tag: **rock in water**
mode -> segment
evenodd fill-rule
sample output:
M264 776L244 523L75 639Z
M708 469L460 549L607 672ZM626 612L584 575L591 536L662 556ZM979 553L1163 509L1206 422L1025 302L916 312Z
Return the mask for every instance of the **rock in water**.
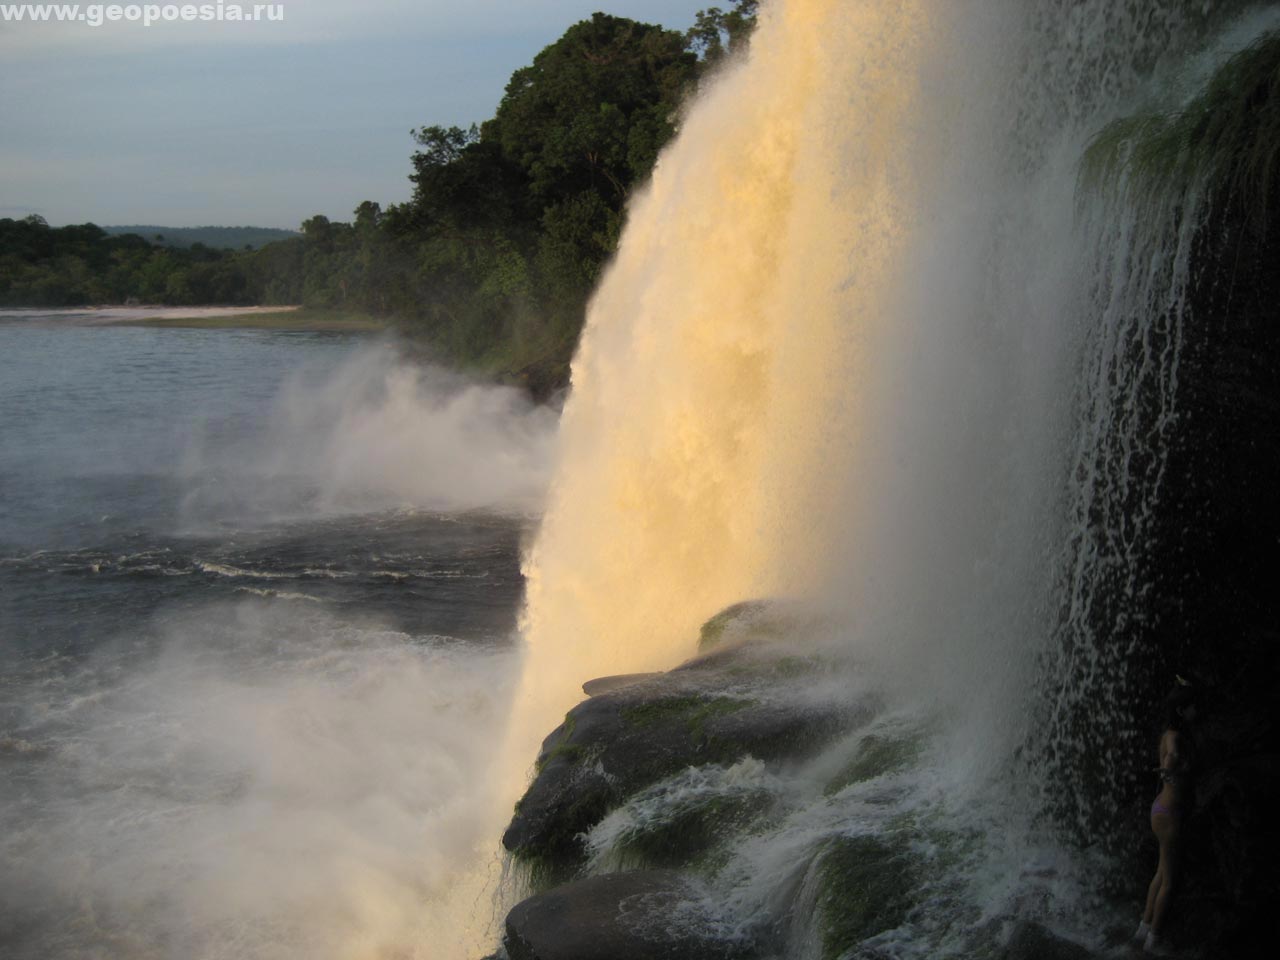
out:
M697 891L685 877L675 871L645 871L601 876L567 884L523 901L507 917L505 944L511 960L729 960L735 955L732 946L715 938L697 908Z
M1090 960L1096 955L1083 946L1057 936L1041 925L1031 922L1022 922L1017 925L1000 955L1001 960Z
M633 685L661 674L655 673L632 673L634 674L611 675L587 681L582 685L583 692L590 696L595 696Z
M806 756L871 716L867 704L821 697L813 693L823 665L815 659L798 657L784 645L761 642L719 649L669 672L601 693L575 707L543 743L537 763L537 775L519 804L503 839L504 846L534 870L535 885L568 879L585 858L582 835L633 794L691 766L733 763L750 756L763 761L791 761Z

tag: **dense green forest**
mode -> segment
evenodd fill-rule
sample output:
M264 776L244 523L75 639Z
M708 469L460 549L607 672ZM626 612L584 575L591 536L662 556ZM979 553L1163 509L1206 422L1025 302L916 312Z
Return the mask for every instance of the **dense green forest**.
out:
M187 248L198 244L215 249L229 249L234 250L257 249L269 243L295 238L298 231L273 228L246 226L222 226L170 227L155 225L105 225L101 228L111 235L136 234L160 246Z
M51 228L40 217L0 221L0 306L63 306L133 302L170 304L290 304L361 311L392 320L408 335L426 342L445 360L526 385L542 395L565 382L588 296L618 241L630 192L647 178L662 147L673 137L681 106L718 61L746 43L755 22L757 0L736 0L731 8L700 11L692 28L683 32L599 13L573 27L512 76L494 117L470 128L426 126L411 132L418 148L411 156L412 199L389 207L364 200L347 223L316 215L303 222L301 235L249 250L217 249L199 242L183 249L134 234L112 236L94 224Z
M253 303L256 291L250 282L251 258L228 251L211 249L198 244L188 249L175 249L157 245L135 234L112 236L96 225L86 224L52 228L40 217L34 214L22 220L0 219L0 306L76 306L88 304L156 303L180 305Z

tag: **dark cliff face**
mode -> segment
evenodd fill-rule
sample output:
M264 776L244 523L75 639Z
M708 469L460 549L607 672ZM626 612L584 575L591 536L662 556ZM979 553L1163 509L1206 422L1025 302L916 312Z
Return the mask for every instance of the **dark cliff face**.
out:
M1172 308L1126 345L1128 367L1147 371L1125 413L1127 436L1095 457L1121 456L1130 487L1083 520L1133 548L1094 558L1082 581L1090 594L1085 630L1063 629L1063 645L1077 644L1076 668L1062 670L1045 683L1082 687L1050 734L1031 734L1047 742L1030 762L1046 774L1052 809L1067 836L1113 855L1097 887L1138 913L1157 859L1147 814L1159 784L1154 772L1164 701L1179 674L1197 690L1199 713L1187 730L1194 758L1193 800L1185 821L1182 887L1169 935L1190 956L1250 956L1273 935L1270 905L1280 899L1280 820L1270 808L1280 788L1280 339L1280 34L1267 39L1217 77L1197 110L1166 120L1175 160L1164 172L1161 201L1175 206L1170 231L1191 224L1187 285ZM604 777L599 792L584 791L606 746L595 734L611 716L620 730L639 690L585 707L544 747L544 774L509 830L506 845L519 853L550 852L573 870L581 863L580 822L562 813L584 811L559 801L599 796L589 815L597 818L625 793ZM700 742L682 711L705 711L713 701L658 689L643 698L669 706L642 714L664 757L644 782L692 761ZM1067 946L1045 947L1030 927L1007 944L1011 955L1046 956ZM643 768L637 748L619 750L617 769ZM746 707L723 717L750 718ZM1117 392L1135 387L1112 380ZM1171 275L1167 263L1150 266Z
M1228 951L1257 941L1271 924L1267 908L1280 891L1273 868L1280 844L1271 798L1280 786L1280 743L1277 739L1277 706L1280 698L1280 298L1280 39L1272 35L1220 73L1195 109L1167 124L1179 136L1180 163L1215 158L1192 243L1184 314L1157 323L1142 348L1158 353L1173 346L1177 358L1161 386L1172 391L1173 422L1155 422L1170 407L1140 393L1136 407L1141 445L1132 450L1132 471L1143 478L1120 512L1151 511L1136 570L1128 580L1096 574L1090 628L1122 702L1112 714L1127 720L1113 728L1084 716L1086 701L1072 720L1084 733L1058 762L1079 795L1060 810L1066 823L1089 825L1084 843L1098 843L1121 856L1126 868L1114 879L1115 891L1140 896L1154 866L1156 849L1148 834L1147 811L1158 786L1153 771L1165 700L1177 674L1191 680L1199 694L1199 715L1189 728L1195 759L1195 805L1186 822L1184 883L1174 937ZM1204 180L1170 178L1184 209L1195 209L1191 192L1206 188Z
M1241 925L1263 919L1279 888L1272 867L1277 849L1277 818L1267 809L1280 783L1280 750L1276 727L1280 669L1280 343L1280 211L1273 188L1269 210L1259 210L1257 195L1219 191L1200 235L1190 295L1192 310L1179 363L1176 435L1167 460L1167 491L1161 502L1152 554L1156 577L1149 602L1158 628L1139 649L1149 668L1142 673L1142 700L1157 704L1175 670L1204 690L1200 718L1190 726L1197 766L1196 811L1190 822L1186 894L1205 910L1188 907L1189 920L1212 927L1211 935L1233 936Z

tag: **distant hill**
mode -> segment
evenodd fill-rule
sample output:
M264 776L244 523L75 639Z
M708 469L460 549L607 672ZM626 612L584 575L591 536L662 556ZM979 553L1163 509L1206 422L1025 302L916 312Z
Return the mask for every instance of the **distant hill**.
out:
M229 227L213 226L191 227L170 227L154 225L123 225L101 227L110 235L137 234L152 243L170 247L187 248L197 243L216 249L229 249L242 250L247 246L256 249L271 242L299 237L300 233L286 229L240 226Z

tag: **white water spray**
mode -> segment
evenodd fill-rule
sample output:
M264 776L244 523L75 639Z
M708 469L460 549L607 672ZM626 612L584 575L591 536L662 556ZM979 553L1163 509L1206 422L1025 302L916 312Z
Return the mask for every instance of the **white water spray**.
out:
M1122 449L1149 442L1118 401L1095 402L1102 392L1136 393L1176 370L1177 343L1143 368L1107 359L1107 345L1154 337L1186 276L1185 235L1138 238L1137 263L1176 257L1157 292L1128 259L1135 240L1104 199L1077 193L1081 159L1102 125L1134 107L1196 43L1213 5L986 2L844 3L780 0L766 7L748 59L722 76L693 109L633 212L617 258L590 309L562 427L562 457L542 533L527 565L529 655L515 740L550 729L585 677L668 666L692 652L699 622L726 605L755 595L811 595L842 611L846 639L894 689L925 697L951 721L903 809L935 795L951 826L987 835L990 855L972 874L984 912L1014 904L1038 883L1063 917L1087 885L1063 862L1041 871L1028 813L1017 809L1026 780L1011 784L1016 747L1028 741L1028 699L1061 623L1060 591L1090 515L1124 493L1081 487L1081 445L1095 450L1102 435ZM769 839L742 853L741 877L793 875L840 824L817 797L799 816L794 849ZM747 916L766 907L771 890L721 892ZM1090 694L1106 695L1106 678L1080 675Z
M1010 707L1051 630L1047 615L1063 527L1082 350L1110 315L1090 300L1099 269L1097 245L1120 238L1080 229L1079 164L1092 135L1140 96L1162 53L1186 50L1187 28L1203 14L1171 0L1139 13L1110 3L836 3L829 0L780 0L764 6L748 58L717 79L693 108L633 210L620 250L590 308L561 429L561 457L542 531L528 562L526 693L561 711L586 676L667 666L690 652L699 623L729 603L760 595L811 594L844 609L854 644L887 657L915 688L968 702L977 688Z
M531 513L539 507L548 485L556 433L556 413L534 405L518 389L474 382L441 367L411 363L388 344L356 350L338 366L293 372L273 398L266 426L238 437L217 420L198 425L187 444L181 474L191 489L184 502L187 523L197 527L223 513L269 520L320 514L328 516L401 508L447 512L490 510Z
M837 494L861 418L848 404L847 384L867 365L884 311L885 284L900 243L908 126L925 21L922 3L844 5L830 0L802 0L766 7L748 61L720 76L688 115L677 143L660 160L650 189L634 203L622 248L594 300L573 373L573 393L562 421L563 455L542 532L528 564L527 693L563 708L577 684L593 674L667 666L689 651L700 621L742 598L811 589L830 545L822 535L821 506ZM852 132L832 123L852 120Z

